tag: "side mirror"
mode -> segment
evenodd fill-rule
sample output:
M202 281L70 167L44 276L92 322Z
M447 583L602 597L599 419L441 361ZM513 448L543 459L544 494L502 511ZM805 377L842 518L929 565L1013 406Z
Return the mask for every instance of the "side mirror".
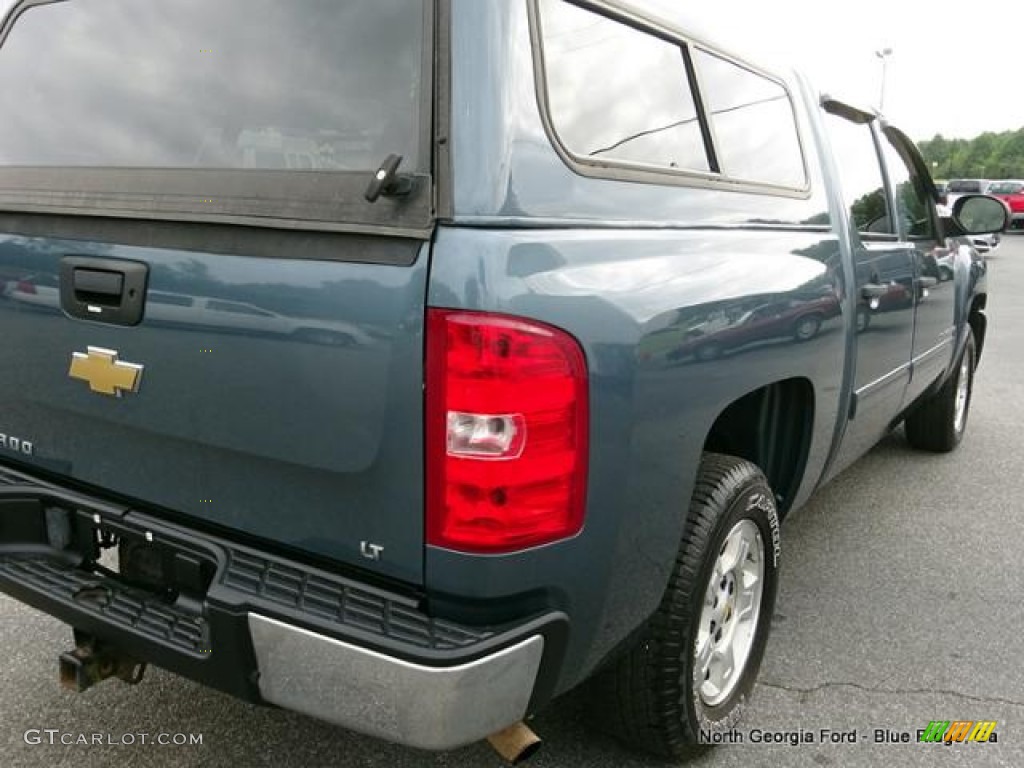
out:
M1009 218L1005 204L999 199L985 195L977 194L963 195L955 201L951 214L952 223L957 231L948 233L952 235L975 235L995 233L1004 231L1009 223Z

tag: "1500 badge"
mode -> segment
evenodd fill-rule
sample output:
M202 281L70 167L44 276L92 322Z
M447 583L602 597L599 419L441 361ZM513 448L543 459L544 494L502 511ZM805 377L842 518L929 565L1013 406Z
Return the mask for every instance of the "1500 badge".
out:
M13 436L0 433L0 450L5 450L28 456L34 455L34 443Z

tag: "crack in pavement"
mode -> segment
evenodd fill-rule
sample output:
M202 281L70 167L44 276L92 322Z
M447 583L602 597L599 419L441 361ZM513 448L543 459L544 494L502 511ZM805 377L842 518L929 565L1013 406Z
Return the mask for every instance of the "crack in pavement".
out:
M1003 704L1024 709L1024 702L1000 697L981 697L953 690L928 688L920 689L899 689L865 686L857 683L847 682L827 682L808 688L802 688L776 683L759 681L758 685L797 694L811 694L830 688L849 687L869 693L901 694L920 695L924 694L943 695L948 695L979 703L996 704Z

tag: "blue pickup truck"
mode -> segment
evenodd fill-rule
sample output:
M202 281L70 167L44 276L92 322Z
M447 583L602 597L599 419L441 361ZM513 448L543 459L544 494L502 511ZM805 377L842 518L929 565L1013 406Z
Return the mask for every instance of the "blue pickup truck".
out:
M681 756L735 723L751 693L766 643L781 563L780 520L901 422L912 446L948 452L961 440L986 331L986 266L965 237L1006 228L1005 207L991 197L965 196L940 218L933 181L912 142L880 115L817 93L802 76L772 73L674 24L613 0L379 0L364 2L21 0L0 24L0 590L71 625L75 638L57 665L63 685L79 691L108 677L138 683L148 662L250 701L277 705L399 743L440 751L489 737L518 758L533 740L524 720L570 688L593 685L596 714L634 747Z

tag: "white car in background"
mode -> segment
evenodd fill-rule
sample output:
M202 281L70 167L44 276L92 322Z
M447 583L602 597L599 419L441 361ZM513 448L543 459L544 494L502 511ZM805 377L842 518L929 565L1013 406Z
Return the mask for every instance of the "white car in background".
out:
M249 303L203 296L148 290L145 320L155 324L183 326L255 335L287 336L311 343L332 346L363 346L372 343L372 338L364 331L348 323L301 317L289 317ZM58 277L51 274L39 273L6 282L0 295L24 304L60 312L61 306Z
M59 285L57 276L52 274L44 273L26 275L16 280L9 280L3 286L2 295L7 298L42 308L59 309L60 305Z
M312 343L333 346L365 346L373 341L368 334L351 324L310 318L286 316L249 303L217 298L150 290L147 294L145 317L148 322L170 325L189 326L247 334L287 336Z
M952 206L953 202L959 197L965 194L986 194L993 181L982 179L952 179L947 182L946 192L947 196L947 205Z

